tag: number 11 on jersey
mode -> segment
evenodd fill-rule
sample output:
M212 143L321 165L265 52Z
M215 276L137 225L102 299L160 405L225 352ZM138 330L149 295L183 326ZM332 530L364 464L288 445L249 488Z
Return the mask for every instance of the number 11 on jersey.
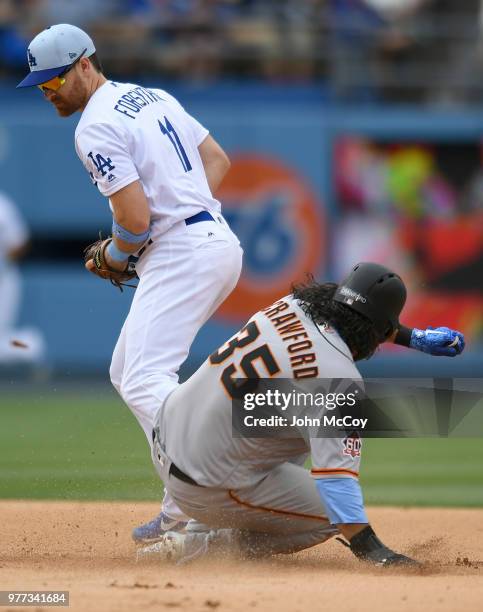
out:
M158 123L162 134L167 136L175 149L185 171L188 172L192 170L192 167L181 142L174 128L165 115L164 119L165 125L158 118Z

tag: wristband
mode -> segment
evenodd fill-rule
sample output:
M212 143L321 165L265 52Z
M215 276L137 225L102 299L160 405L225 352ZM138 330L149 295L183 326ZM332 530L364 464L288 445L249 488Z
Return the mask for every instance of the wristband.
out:
M113 219L112 231L112 235L127 243L132 244L144 243L148 238L150 234L150 228L145 232L141 234L135 234L129 231L120 225Z
M117 262L126 262L131 254L127 253L118 248L114 241L112 239L106 249L106 251L111 259Z
M406 347L410 347L411 340L413 329L403 326L401 326L398 331L394 340L394 343Z

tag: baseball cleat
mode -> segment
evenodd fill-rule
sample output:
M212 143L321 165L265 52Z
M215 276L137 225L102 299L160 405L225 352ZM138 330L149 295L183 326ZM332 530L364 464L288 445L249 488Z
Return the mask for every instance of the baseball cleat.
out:
M159 541L146 547L138 549L136 556L136 560L137 562L149 559L154 559L162 561L169 561L176 562L182 558L184 551L184 542L187 535L177 532L171 532L167 531Z
M149 522L133 529L132 532L132 538L137 543L144 544L148 544L156 542L162 539L167 532L181 532L185 529L187 522L175 520L170 517L163 512L162 511L159 515Z
M421 567L422 563L416 560L399 553L393 553L393 554L380 560L380 561L375 562L375 565L380 566L394 566L417 567Z

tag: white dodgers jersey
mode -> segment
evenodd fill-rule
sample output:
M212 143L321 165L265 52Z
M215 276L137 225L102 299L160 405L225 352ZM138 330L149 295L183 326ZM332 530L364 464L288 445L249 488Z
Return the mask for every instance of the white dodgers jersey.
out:
M75 143L77 153L101 193L108 197L135 181L140 181L149 203L151 214L151 233L153 237L163 233L176 223L204 210L215 213L221 210L220 204L211 194L198 149L209 133L202 125L186 112L174 97L159 89L148 89L137 85L108 81L97 90L90 99L76 128Z
M315 476L333 471L349 476L358 472L359 456L345 454L345 442L340 439L312 439L309 444L303 438L287 439L245 438L233 436L232 425L232 401L238 380L245 378L328 379L361 380L349 349L335 330L319 328L304 312L296 299L289 295L269 307L255 314L241 330L210 356L191 378L172 392L159 414L159 435L167 456L183 471L201 485L236 488L253 484L282 460L295 460L311 449Z

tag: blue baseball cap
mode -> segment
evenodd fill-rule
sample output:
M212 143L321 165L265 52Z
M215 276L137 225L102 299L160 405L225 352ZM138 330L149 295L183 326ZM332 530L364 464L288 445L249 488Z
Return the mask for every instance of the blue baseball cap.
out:
M62 73L83 54L88 57L95 53L96 49L92 40L87 33L75 26L67 24L58 24L50 27L38 34L31 42L27 51L27 57L31 72L18 84L17 88L36 86L46 82Z

